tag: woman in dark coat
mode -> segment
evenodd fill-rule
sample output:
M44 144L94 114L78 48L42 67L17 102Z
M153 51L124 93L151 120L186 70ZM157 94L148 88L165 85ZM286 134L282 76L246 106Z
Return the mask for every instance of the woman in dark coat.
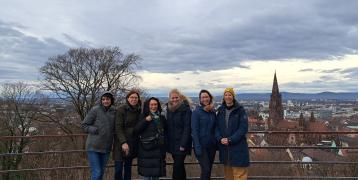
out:
M159 100L154 97L150 97L144 104L142 117L136 127L136 132L138 132L140 139L139 138L138 159L138 172L142 177L143 175L145 180L159 180L159 177L166 175L166 166L165 157L166 153L165 148L165 139L164 139L166 132L166 121L165 117L161 113L161 106Z
M249 157L249 153L246 135L248 131L248 118L244 108L235 100L235 94L233 88L225 88L222 106L218 109L217 120L216 133L215 135L218 142L220 142L219 148L219 152L220 162L224 165L225 175L225 179L230 180L246 180L248 175Z
M82 129L88 134L86 142L86 149L91 170L91 180L101 180L104 174L106 166L112 146L115 115L115 108L113 107L114 99L113 94L106 92L101 95L100 104L93 107L86 116L84 120L81 125Z
M192 146L191 137L191 114L190 103L188 99L176 89L173 89L169 94L169 101L167 105L167 110L166 114L168 131L167 142L167 150L172 156L174 162L173 166L173 170L172 179L175 180L186 180L186 173L184 163L185 157L191 153L191 144Z
M132 161L137 155L138 140L138 136L134 130L136 125L139 120L140 115L141 111L141 104L140 97L138 91L132 90L127 94L126 99L126 104L120 106L117 111L116 115L115 126L115 134L113 150L113 157L115 161L115 180L131 180L131 175Z
M213 101L213 97L209 91L205 90L201 90L199 94L200 105L196 107L192 114L191 119L192 134L194 149L195 154L199 162L201 168L201 172L200 179L203 180L210 180L212 166L214 161L215 155L217 149L217 145L215 137L215 131L216 115L214 109Z

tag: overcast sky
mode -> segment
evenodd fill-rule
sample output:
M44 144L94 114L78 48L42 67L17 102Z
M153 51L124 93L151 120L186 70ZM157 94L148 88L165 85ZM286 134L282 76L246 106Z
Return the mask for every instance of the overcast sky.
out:
M37 0L26 1L12 0L0 0L0 82L28 81L35 84L41 77L38 69L52 56L65 53L71 47L95 47L118 46L125 53L135 53L143 57L138 72L144 80L139 84L153 94L166 94L169 89L178 88L188 93L195 93L204 88L220 94L225 87L233 87L239 92L270 92L272 85L273 75L276 69L281 92L321 92L325 91L342 92L358 92L358 0L246 0L222 0L218 1L208 0L150 0L107 0L102 2L91 0L59 1Z

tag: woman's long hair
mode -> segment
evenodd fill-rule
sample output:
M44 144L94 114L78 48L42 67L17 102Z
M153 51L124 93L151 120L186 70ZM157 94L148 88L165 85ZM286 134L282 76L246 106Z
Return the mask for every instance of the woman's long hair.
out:
M159 113L159 115L162 111L161 105L159 99L154 97L152 97L148 99L144 102L143 113L144 117L148 116L150 113L150 111L149 104L151 100L155 100L156 101L158 105L158 109L157 110Z
M177 89L172 89L169 93L169 103L167 104L170 104L170 100L171 94L176 93L174 94L178 94L181 101L182 101L191 107L193 106L193 103L191 99L183 94Z
M202 92L203 93L207 93L209 95L210 99L209 104L212 104L213 102L213 96L212 95L208 90L202 89L199 93L199 101L202 106L200 99L201 97Z

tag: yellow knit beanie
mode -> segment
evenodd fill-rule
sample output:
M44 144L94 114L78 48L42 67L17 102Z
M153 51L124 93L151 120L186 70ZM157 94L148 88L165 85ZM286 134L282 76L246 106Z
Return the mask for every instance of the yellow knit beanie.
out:
M235 93L233 88L229 87L230 88L226 88L224 91L224 96L226 92L228 92L232 94L233 96L234 97L235 97Z

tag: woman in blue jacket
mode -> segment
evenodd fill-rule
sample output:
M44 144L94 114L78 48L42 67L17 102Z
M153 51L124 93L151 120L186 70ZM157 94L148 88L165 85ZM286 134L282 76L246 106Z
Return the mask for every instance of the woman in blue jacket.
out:
M216 131L215 135L218 142L220 142L219 148L219 152L220 162L224 165L225 175L225 179L230 180L247 180L249 161L249 152L246 137L248 130L248 118L244 108L235 100L235 94L233 88L226 88L224 92L223 102L221 106L218 110Z
M191 118L192 137L193 141L195 154L199 162L201 168L201 172L200 179L203 180L210 180L212 166L214 161L216 150L216 141L214 136L215 132L216 115L214 111L213 98L209 91L205 90L201 90L199 94L200 104L193 112Z

